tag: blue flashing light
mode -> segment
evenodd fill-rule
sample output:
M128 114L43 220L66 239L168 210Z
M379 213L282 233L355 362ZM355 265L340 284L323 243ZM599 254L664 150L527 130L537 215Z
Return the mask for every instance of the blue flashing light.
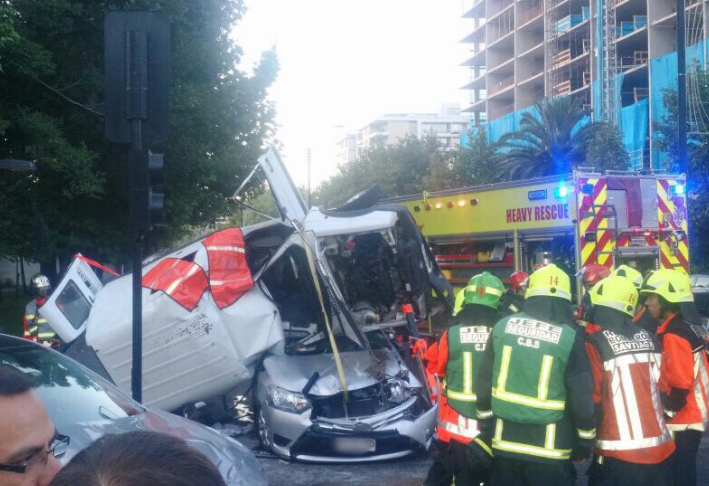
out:
M565 199L569 194L569 188L565 185L559 185L554 191L554 196L559 199Z
M676 196L681 196L685 195L686 189L685 185L680 183L678 183L674 185L673 184L672 189L673 191Z

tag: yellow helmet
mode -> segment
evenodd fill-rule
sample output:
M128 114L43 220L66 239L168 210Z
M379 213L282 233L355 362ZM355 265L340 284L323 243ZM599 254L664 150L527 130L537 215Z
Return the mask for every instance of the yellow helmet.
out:
M571 292L570 279L568 275L553 264L549 264L533 272L529 279L528 286L525 295L525 299L537 296L545 296L562 298L571 302Z
M679 271L668 269L662 269L655 271L647 277L640 292L642 294L647 294L651 293L663 297L667 302L677 304L694 301L689 276Z
M596 284L589 292L591 303L595 306L601 306L620 311L633 318L638 299L638 292L631 280L626 277L612 275Z
M642 287L643 282L643 278L641 273L637 270L633 268L626 265L621 265L611 273L612 275L622 277L629 279L638 290Z

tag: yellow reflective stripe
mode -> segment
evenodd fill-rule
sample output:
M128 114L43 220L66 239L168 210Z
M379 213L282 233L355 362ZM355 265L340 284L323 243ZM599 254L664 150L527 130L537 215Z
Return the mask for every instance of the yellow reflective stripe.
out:
M537 399L544 401L548 398L548 387L552 369L553 361L554 360L553 356L548 355L544 355L542 362L542 366L538 386L538 394Z
M446 387L446 396L450 399L469 402L473 402L477 401L477 397L473 390L473 357L472 352L463 352L463 372L464 388L463 392L456 391L449 388L447 388L447 384L444 380L444 387Z
M38 330L38 326L28 327L28 331L33 334L37 332Z
M488 410L482 411L478 409L476 412L476 415L478 419L483 420L491 418L493 414L492 410Z
M27 314L24 316L28 319L34 319L35 317L35 315L33 314Z
M544 458L560 460L565 460L570 459L571 449L551 449L506 441L493 439L493 448L509 452L524 454Z
M588 430L577 429L577 433L579 437L578 438L591 440L596 438L596 428Z
M39 333L38 336L40 338L52 338L56 336L56 333L52 332L45 332L43 333Z
M480 438L476 438L473 440L491 456L494 456L493 452L489 446L482 440Z
M510 304L509 307L510 310L515 313L519 312L519 310L514 304Z
M541 400L534 398L493 388L492 392L492 396L498 399L531 407L550 410L564 410L565 406L565 401L549 400Z
M497 383L497 389L503 391L505 390L509 369L512 350L512 346L505 345L503 347L500 370ZM495 388L493 388L493 397L494 395Z
M464 393L468 395L473 395L473 357L471 352L463 352L464 374Z
M504 426L503 420L498 418L496 421L495 432L493 440L493 442L496 440L501 440Z
M545 444L545 449L554 449L555 445L556 423L552 423L547 425L546 431Z
M464 393L456 392L452 390L448 389L445 395L450 399L462 401L474 402L477 400L477 396L473 393L469 394Z
M503 295L502 291L496 288L490 287L484 287L484 292L487 294L498 296L498 297ZM477 285L469 285L471 286L467 286L464 290L467 292L475 293L477 289Z

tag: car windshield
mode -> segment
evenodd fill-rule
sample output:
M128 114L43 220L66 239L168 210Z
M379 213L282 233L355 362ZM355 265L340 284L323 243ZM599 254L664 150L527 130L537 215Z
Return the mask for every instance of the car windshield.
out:
M34 390L45 405L57 429L61 430L71 425L123 418L143 413L143 407L126 396L109 383L72 360L58 353L34 344L24 343L19 339L4 338L0 336L0 366L8 366L24 373L31 377L35 384Z

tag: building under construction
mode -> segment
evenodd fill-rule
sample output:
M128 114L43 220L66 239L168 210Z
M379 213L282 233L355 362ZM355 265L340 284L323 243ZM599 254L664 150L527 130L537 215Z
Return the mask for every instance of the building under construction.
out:
M622 128L625 147L630 152L633 168L661 166L663 155L657 149L657 135L653 133L653 123L661 121L666 114L662 99L665 89L677 86L677 0L472 0L465 6L463 16L471 25L470 33L462 41L470 46L470 53L463 65L470 68L470 82L463 88L471 91L470 104L464 111L470 114L473 126L486 125L489 137L494 140L504 133L517 129L521 114L546 97L569 95L579 96L594 118L613 121ZM688 73L706 66L708 29L704 21L709 5L708 0L684 0ZM687 97L689 130L705 133L707 122L705 107L700 102L696 77L688 76Z

